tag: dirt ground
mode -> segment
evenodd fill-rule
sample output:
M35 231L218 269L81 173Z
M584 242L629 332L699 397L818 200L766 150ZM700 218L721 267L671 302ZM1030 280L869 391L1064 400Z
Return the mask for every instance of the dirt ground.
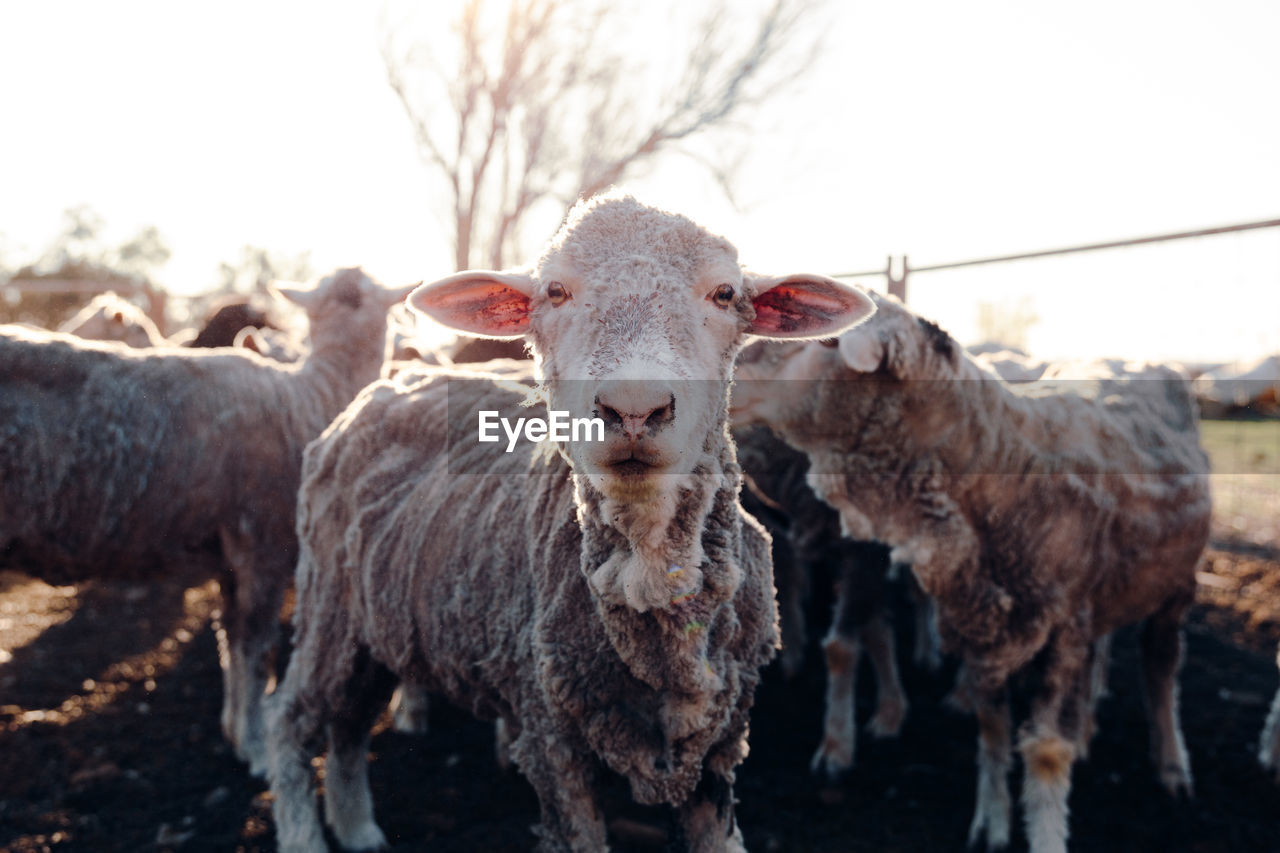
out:
M0 650L0 708L0 849L11 851L274 851L269 796L233 757L219 735L220 678L210 617L217 599L214 583L86 584L79 587L50 587L11 572L0 574ZM1147 758L1145 724L1138 684L1136 639L1131 630L1116 638L1110 696L1100 707L1100 730L1089 761L1076 767L1071 802L1072 848L1093 851L1280 851L1280 788L1261 772L1253 756L1264 715L1278 682L1274 654L1280 635L1280 549L1235 541L1222 529L1202 569L1199 603L1188 625L1188 655L1182 676L1183 720L1197 785L1194 801L1175 802L1156 784ZM818 739L824 682L819 656L812 653L805 671L788 684L773 667L759 693L752 721L752 754L739 772L737 815L752 851L905 851L962 850L974 797L975 728L971 719L939 707L954 668L932 675L903 664L912 709L901 737L886 742L860 738L856 769L837 785L810 776L808 761ZM432 709L431 732L419 738L383 730L373 740L372 782L379 819L396 851L528 851L537 808L532 791L518 775L495 769L490 728L442 704ZM620 792L613 828L620 850L660 850L661 816L628 807ZM863 672L859 711L865 720L873 700L869 673Z

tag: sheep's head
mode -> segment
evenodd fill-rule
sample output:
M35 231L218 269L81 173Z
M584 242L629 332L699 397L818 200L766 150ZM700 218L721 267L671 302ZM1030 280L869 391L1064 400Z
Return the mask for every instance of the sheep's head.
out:
M403 287L387 287L377 282L360 268L339 269L321 279L313 286L277 281L271 283L272 290L280 296L302 307L307 313L313 349L323 346L322 341L334 340L338 341L367 340L383 345L387 327L387 312L393 306L403 301L417 283Z
M731 410L735 424L763 423L794 436L814 425L816 412L828 399L840 402L840 410L849 410L849 395L858 395L870 401L874 394L882 395L909 382L945 382L955 377L963 357L954 341L936 325L915 315L895 298L872 293L877 311L868 321L847 330L837 337L807 342L761 342L745 349L739 360ZM874 384L875 394L862 392Z
M119 297L112 291L97 296L71 320L59 327L61 331L69 332L85 339L124 342L128 347L141 348L161 345L165 342L152 321L141 309Z
M689 475L724 425L727 387L738 351L747 335L785 338L830 335L875 310L865 294L821 276L763 277L743 274L734 246L682 216L648 207L630 197L605 196L578 204L531 272L467 271L421 287L409 298L412 308L456 330L487 337L527 337L539 362L551 409L605 422L605 441L573 444L566 448L576 468L606 497L633 502L660 499L662 474Z

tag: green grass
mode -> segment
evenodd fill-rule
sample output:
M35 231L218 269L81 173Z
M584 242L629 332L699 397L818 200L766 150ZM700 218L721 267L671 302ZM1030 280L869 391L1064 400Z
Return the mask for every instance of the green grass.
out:
M1201 423L1202 444L1210 458L1213 474L1280 474L1280 420L1253 421L1207 420Z
M1251 421L1207 420L1202 422L1202 444L1210 458L1212 475L1211 482L1215 518L1220 529L1246 540L1280 546L1280 420Z

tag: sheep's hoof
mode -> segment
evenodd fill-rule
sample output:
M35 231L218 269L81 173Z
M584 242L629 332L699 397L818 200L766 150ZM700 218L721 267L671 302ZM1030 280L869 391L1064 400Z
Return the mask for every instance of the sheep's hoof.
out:
M871 735L877 738L893 738L898 736L904 722L908 707L905 701L883 702L867 724L866 729Z
M389 845L382 831L373 821L367 821L348 831L339 832L335 826L334 833L336 838L344 849L348 851L379 851L388 849Z
M989 851L995 851L1002 850L1008 846L1010 834L1009 818L1007 814L988 813L980 809L975 813L968 835L968 845L970 849L978 849L984 847Z
M841 778L852 768L854 761L854 745L852 739L839 739L828 736L815 753L810 763L810 771L815 775L824 775L829 781L837 781Z

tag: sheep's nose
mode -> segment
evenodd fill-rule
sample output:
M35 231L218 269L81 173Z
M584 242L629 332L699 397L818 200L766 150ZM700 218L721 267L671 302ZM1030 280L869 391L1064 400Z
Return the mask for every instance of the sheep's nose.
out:
M675 396L669 384L635 380L609 380L601 384L594 399L594 404L607 429L617 429L631 441L638 440L647 430L655 432L674 419Z

